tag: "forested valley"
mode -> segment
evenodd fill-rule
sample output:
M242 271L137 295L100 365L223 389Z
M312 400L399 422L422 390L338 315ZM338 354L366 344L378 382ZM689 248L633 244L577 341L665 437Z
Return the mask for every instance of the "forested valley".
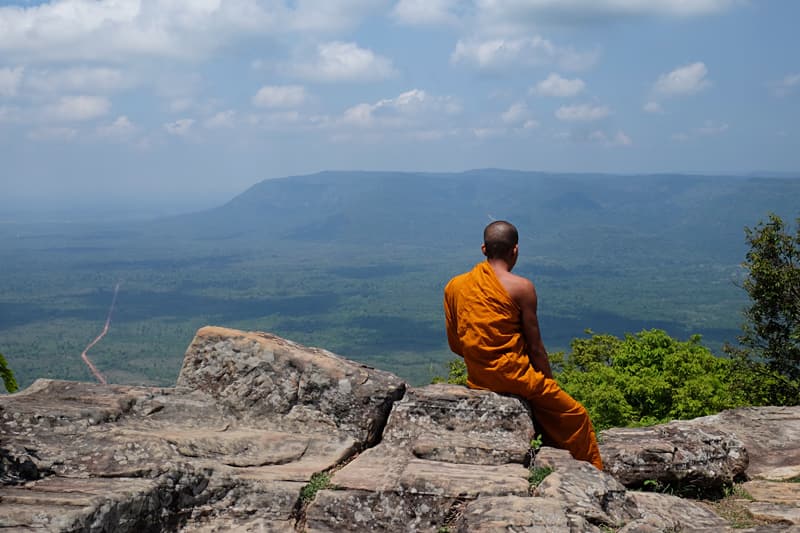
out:
M445 341L441 306L442 288L449 279L480 261L481 231L490 220L505 219L517 224L521 235L519 273L534 280L539 291L541 328L549 351L568 351L574 338L588 338L585 330L617 336L657 328L678 339L699 343L718 356L725 342L736 343L748 299L744 289L745 227L753 227L773 212L793 222L800 204L800 180L791 178L667 175L626 176L517 172L491 169L454 174L331 172L264 181L212 210L146 221L95 220L90 222L1 220L0 225L0 349L22 388L40 377L91 381L92 377L79 355L103 328L117 283L119 287L109 332L88 354L110 382L172 385L176 379L184 351L198 327L208 324L270 332L393 372L415 384L430 382L452 358Z

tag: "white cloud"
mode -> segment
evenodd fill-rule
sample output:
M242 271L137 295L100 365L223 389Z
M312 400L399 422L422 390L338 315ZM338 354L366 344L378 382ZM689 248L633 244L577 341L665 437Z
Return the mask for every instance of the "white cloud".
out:
M579 70L587 68L594 64L599 56L596 52L581 53L569 48L560 47L540 36L519 38L497 38L482 40L459 40L451 56L451 62L455 64L462 64L482 70L505 70L525 66L530 67L548 64L556 64L567 70Z
M0 96L4 96L8 97L16 95L22 80L23 71L23 67L17 67L15 68L0 68Z
M119 0L102 2L85 0L61 0L32 6L0 7L0 49L12 54L46 60L91 60L104 59L119 60L120 56L133 55L152 55L172 57L197 57L211 52L242 33L267 31L276 29L276 15L249 0L231 0L223 2L184 0L154 3L135 0Z
M571 79L566 79L555 73L551 73L546 79L539 82L532 91L537 94L545 96L566 97L571 97L577 95L585 89L585 82L579 78Z
M615 134L613 138L612 145L621 146L629 146L633 144L632 139L626 134L620 130Z
M786 76L780 81L772 84L773 93L777 96L784 97L790 94L800 86L800 73L792 74Z
M391 14L397 21L403 24L423 26L432 25L452 25L458 23L458 16L456 12L459 4L459 0L399 0L393 9Z
M136 0L54 0L44 3L0 7L0 55L44 61L61 61L68 60L91 61L100 60L123 61L127 58L152 56L194 60L207 57L224 47L255 35L270 37L290 35L295 32L325 35L354 28L368 15L386 7L388 0L175 0L157 2Z
M408 127L445 116L459 114L461 109L460 105L451 97L438 97L432 96L422 90L414 89L403 93L395 98L381 100L373 104L361 103L346 110L343 115L342 122L353 126L364 127L380 126L385 127Z
M610 115L611 111L607 106L594 106L583 104L580 105L562 106L556 110L555 115L559 120L566 121L593 121L602 119Z
M121 115L115 119L112 123L98 128L98 132L102 137L122 139L128 137L135 132L136 128L127 116Z
M328 82L361 82L382 80L395 76L397 73L389 59L376 54L371 50L359 47L356 43L348 42L333 41L318 45L315 57L307 62L303 62L290 66L289 70L296 75L309 80Z
M659 114L664 112L662 107L659 102L652 101L646 102L643 107L643 110L648 113Z
M524 102L517 102L509 107L506 111L501 114L501 119L503 123L510 125L516 125L525 123L529 118L529 112L527 106Z
M276 19L277 24L273 31L287 30L302 32L326 33L337 32L354 28L369 14L384 9L389 0L282 0L278 2L272 1L266 11L281 13L281 17Z
M132 86L132 80L126 78L122 71L117 69L98 67L76 67L57 70L40 70L30 72L26 79L25 85L34 91L41 92L109 92Z
M504 129L500 128L472 128L472 134L477 138L483 140L503 136L508 132Z
M183 136L188 134L192 128L196 120L189 118L185 118L183 119L179 119L173 122L163 124L164 129L170 134L178 136Z
M745 0L475 0L478 19L483 27L503 28L507 30L538 27L551 23L562 25L580 25L605 24L622 19L650 17L694 17L721 12L737 5L744 4Z
M716 136L724 133L729 130L729 125L726 123L720 123L710 120L706 120L702 126L693 129L689 132L681 132L672 135L672 139L679 142L686 142L699 137L705 137Z
M95 119L106 114L109 110L111 106L109 99L101 97L82 95L84 96L68 96L62 97L54 104L46 108L45 112L46 116L52 119L62 121L83 121Z
M703 125L695 130L698 135L707 136L712 136L720 134L725 132L729 129L729 125L726 123L716 123L710 120L706 120Z
M281 86L265 86L261 87L252 100L253 104L262 108L288 108L300 106L307 99L307 94L303 86L295 85L285 85Z
M225 128L230 128L234 126L236 121L236 111L228 109L230 110L218 112L216 113L205 121L205 126L212 129Z
M77 136L78 132L75 128L61 127L42 127L34 130L28 133L28 138L35 141L69 141L75 139Z
M615 134L602 130L578 131L556 133L555 138L558 140L584 144L586 143L597 144L607 147L624 147L633 145L632 138L620 129Z
M711 81L707 79L708 70L703 62L696 62L675 69L668 73L661 75L654 85L654 92L659 95L670 96L693 94L703 90L707 88L711 85Z

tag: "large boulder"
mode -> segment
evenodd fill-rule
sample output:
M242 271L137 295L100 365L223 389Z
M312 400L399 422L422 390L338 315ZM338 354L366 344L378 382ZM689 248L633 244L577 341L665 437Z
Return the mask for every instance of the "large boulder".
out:
M360 455L333 476L331 489L321 491L307 510L307 527L309 531L436 531L467 501L483 496L527 496L529 492L528 471L525 465L534 431L527 405L521 399L452 385L432 385L422 388L408 390L404 399L394 405L381 444Z
M246 332L216 327L205 327L200 330L188 349L177 382L177 388L207 393L225 413L243 422L291 431L306 431L310 428L348 435L356 440L360 446L373 444L379 439L393 403L404 395L405 383L394 375L345 359L323 349L306 347L270 334Z
M707 427L702 419L686 421L676 421L666 424L641 428L614 428L602 432L600 448L605 470L627 487L639 488L650 482L659 486L693 487L698 491L721 488L743 475L749 464L749 454L743 443L732 430L715 427Z
M0 528L42 528L52 531L152 531L212 528L219 522L236 529L240 523L281 530L294 527L302 489L316 473L334 468L379 439L393 402L403 396L406 384L396 376L349 361L323 350L305 347L270 335L209 327L199 330L188 350L176 388L136 387L40 380L24 391L0 397L0 498L2 505Z

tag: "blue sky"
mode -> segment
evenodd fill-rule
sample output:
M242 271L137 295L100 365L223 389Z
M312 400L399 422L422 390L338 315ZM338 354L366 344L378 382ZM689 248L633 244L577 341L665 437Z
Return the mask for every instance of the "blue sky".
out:
M0 205L54 208L101 203L118 206L218 204L262 179L332 169L451 171L488 167L566 172L800 172L800 3L795 0L138 0L62 0L49 2L0 2Z

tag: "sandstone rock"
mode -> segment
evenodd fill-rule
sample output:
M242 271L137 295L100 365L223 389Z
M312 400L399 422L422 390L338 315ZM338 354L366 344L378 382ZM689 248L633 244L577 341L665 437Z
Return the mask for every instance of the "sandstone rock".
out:
M528 495L527 470L523 464L533 436L533 427L526 405L520 399L456 386L433 385L419 389L409 389L404 399L396 404L387 423L384 440L377 446L364 452L332 477L334 489L321 491L307 510L307 527L309 531L436 531L462 502L483 496Z
M533 497L505 496L507 497L481 497L467 504L459 518L455 522L452 529L460 533L488 533L500 531L510 531L522 533L601 533L601 529L587 521L584 517L571 513L563 502L547 498Z
M350 361L318 348L309 348L267 333L249 333L224 328L207 327L200 329L187 351L177 382L178 387L207 393L229 414L253 424L269 424L271 428L289 431L304 431L309 427L345 432L364 445L371 445L379 439L393 402L403 396L406 384L394 375Z
M729 524L723 519L707 507L693 501L666 494L643 492L629 491L628 496L635 504L642 518L628 522L625 527L620 529L619 533L637 533L671 531L701 531L716 532L728 529Z
M626 486L635 488L642 487L647 480L663 485L693 486L698 490L722 487L743 474L747 468L749 455L744 445L733 432L714 426L707 426L702 418L688 421L676 421L646 428L614 428L602 432L600 448L605 470Z
M177 388L148 388L39 380L23 392L0 397L0 506L0 527L57 531L158 531L248 527L284 530L287 523L294 525L300 492L314 473L331 469L379 438L392 403L402 395L406 385L397 377L343 359L322 350L308 348L267 335L215 328L202 328L190 346Z
M525 463L530 452L530 444L535 434L527 404L517 398L500 396L486 391L471 390L463 386L439 384L420 388L409 389L403 399L394 405L383 438L383 442L408 447L415 457L442 462L487 465L513 463Z
M776 469L800 468L800 406L740 408L705 417L695 419L694 423L704 427L711 431L726 431L733 432L749 452L750 461L746 473L749 478L760 478Z
M639 518L640 514L634 501L630 499L624 486L611 476L598 470L589 463L573 459L568 451L545 447L536 454L534 468L552 468L552 473L545 478L534 491L534 495L562 502L570 514L582 516L592 523L612 527L620 527L631 520Z

